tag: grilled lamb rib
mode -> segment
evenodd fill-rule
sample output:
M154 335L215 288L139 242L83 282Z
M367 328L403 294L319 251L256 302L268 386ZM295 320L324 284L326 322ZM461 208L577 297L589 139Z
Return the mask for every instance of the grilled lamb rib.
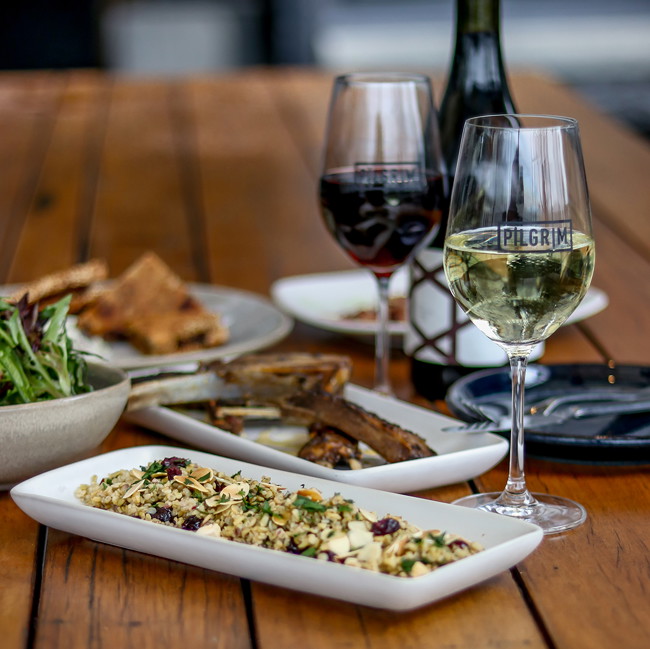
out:
M241 357L229 362L214 362L207 366L198 374L140 383L132 388L128 409L133 410L154 405L170 405L182 403L216 401L222 403L278 407L283 421L309 426L322 425L337 429L354 439L365 443L390 463L436 455L419 436L381 418L344 398L341 393L351 374L350 360L343 355L293 354L255 354Z

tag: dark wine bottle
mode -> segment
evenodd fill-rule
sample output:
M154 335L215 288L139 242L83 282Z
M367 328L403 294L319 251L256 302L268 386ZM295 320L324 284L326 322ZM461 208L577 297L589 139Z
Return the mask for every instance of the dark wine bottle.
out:
M444 398L448 388L455 380L477 369L502 365L506 362L506 355L498 346L487 339L467 318L456 304L448 288L442 265L442 249L445 237L447 212L445 208L440 229L431 244L416 257L410 265L409 324L405 340L405 350L411 360L411 375L415 390L431 400ZM505 73L500 44L500 0L456 0L456 30L454 54L439 113L441 147L449 178L448 189L450 193L465 119L479 115L515 112Z

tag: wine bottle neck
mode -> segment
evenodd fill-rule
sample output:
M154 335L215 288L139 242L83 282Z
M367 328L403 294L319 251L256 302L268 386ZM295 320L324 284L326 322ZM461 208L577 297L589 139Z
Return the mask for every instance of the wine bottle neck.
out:
M450 76L467 80L475 80L484 86L494 84L505 85L500 39L500 0L457 0L457 11L455 48Z
M500 25L500 0L457 0L456 5L457 18L456 19L456 35L479 32L493 32L499 35Z
M459 143L465 119L479 115L516 112L509 90L501 53L500 38L500 0L456 0L456 39L453 59L439 113L442 150L449 174L454 174Z

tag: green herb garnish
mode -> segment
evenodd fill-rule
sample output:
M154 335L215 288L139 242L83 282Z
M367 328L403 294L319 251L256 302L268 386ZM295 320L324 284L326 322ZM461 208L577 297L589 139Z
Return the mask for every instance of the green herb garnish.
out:
M443 532L438 535L434 535L430 533L428 535L437 547L445 547L446 545L445 538L446 534L447 533Z
M293 503L295 507L308 511L319 512L325 511L327 508L326 506L320 503L314 501L304 496L297 495Z
M416 562L416 560L412 559L402 559L401 563L401 567L404 572L408 574L412 571L413 566Z
M144 472L143 476L140 479L145 481L150 479L154 474L163 472L164 470L163 464L159 461L153 461L146 467L140 467Z

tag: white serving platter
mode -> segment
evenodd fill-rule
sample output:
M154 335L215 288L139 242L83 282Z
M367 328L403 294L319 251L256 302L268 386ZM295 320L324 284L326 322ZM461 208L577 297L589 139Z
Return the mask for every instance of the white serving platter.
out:
M236 436L183 412L164 407L153 407L129 413L128 418L135 423L157 431L191 446L245 461L336 481L401 493L406 493L464 481L482 474L497 464L507 453L509 446L507 440L495 434L450 434L441 431L443 427L462 422L352 384L346 386L345 397L365 409L420 435L438 455L390 464L370 452L366 452L363 468L356 470L328 468L298 457L295 453L307 440L306 429L292 426L248 426L244 435Z
M274 282L271 291L272 299L284 312L303 322L319 328L343 334L359 337L368 342L372 342L377 327L375 321L350 319L349 315L362 310L376 309L377 295L376 282L369 272L363 269L348 270L286 277ZM606 308L609 302L608 296L600 289L591 286L581 303L564 324L571 324L592 316ZM391 296L405 296L408 288L408 274L405 269L401 269L392 277L389 291ZM389 322L389 330L393 338L398 338L397 344L401 344L401 338L406 330L406 322Z
M422 499L348 485L344 488L338 483L253 465L192 450L161 446L143 446L123 449L65 466L27 480L10 490L12 498L25 513L44 525L113 545L265 583L372 607L395 610L408 610L425 605L476 585L512 567L531 553L542 540L542 530L537 526L498 515ZM75 489L94 475L101 477L119 469L139 467L171 455L181 456L231 475L241 470L243 477L260 480L263 475L292 491L307 485L318 488L326 497L339 492L360 506L377 513L398 515L423 528L445 530L481 544L486 550L419 577L402 578L310 558L208 537L84 505L74 495Z

